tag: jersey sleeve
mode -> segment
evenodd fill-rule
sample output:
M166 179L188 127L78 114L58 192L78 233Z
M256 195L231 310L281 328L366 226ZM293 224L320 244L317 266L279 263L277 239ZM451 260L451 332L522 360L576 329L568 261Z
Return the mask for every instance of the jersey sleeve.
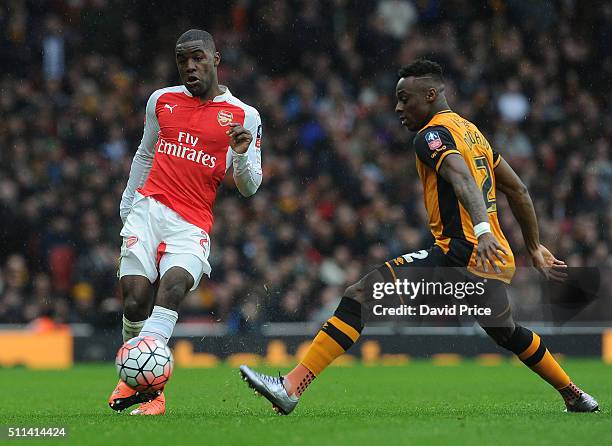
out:
M413 142L416 155L420 161L437 172L446 156L452 153L461 155L449 130L442 126L433 126L423 130L416 135Z
M229 150L232 159L231 164L233 167L233 175L237 188L243 196L251 196L257 191L262 181L261 141L262 139L262 125L260 115L255 109L251 108L246 110L245 117L244 126L251 134L253 138L246 152L242 154L238 154L230 148Z
M493 149L490 150L492 150L493 168L497 167L501 160L501 155Z
M156 104L161 92L158 90L152 94L147 102L145 116L143 136L132 162L128 181L125 189L122 195L120 206L120 217L124 223L131 209L136 189L143 186L147 178L153 162L155 146L160 128L156 113Z

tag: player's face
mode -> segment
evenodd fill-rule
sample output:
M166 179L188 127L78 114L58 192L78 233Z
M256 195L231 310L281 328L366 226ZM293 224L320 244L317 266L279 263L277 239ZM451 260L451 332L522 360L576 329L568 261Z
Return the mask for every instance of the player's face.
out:
M221 60L218 52L214 53L208 49L206 49L202 40L188 42L183 43L176 45L176 62L181 79L183 83L192 95L197 96L201 96L209 91L216 77L216 68Z
M426 94L420 86L414 82L414 78L401 78L396 87L396 94L397 102L395 110L399 117L402 125L407 127L410 131L419 131L429 115L431 104L427 99Z

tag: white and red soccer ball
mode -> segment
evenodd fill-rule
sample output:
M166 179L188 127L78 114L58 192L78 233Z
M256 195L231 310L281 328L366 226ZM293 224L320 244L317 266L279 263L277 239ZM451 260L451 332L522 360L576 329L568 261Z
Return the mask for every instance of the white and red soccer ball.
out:
M173 366L173 358L170 349L162 342L152 337L148 336L141 337L139 336L131 339L125 342L118 351L116 357L116 366L120 379L124 381L130 387L139 392L151 392L162 390L172 374Z

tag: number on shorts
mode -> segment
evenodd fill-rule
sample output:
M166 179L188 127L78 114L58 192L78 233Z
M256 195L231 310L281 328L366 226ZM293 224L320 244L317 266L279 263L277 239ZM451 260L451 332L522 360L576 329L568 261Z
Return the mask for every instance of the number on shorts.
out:
M420 250L412 253L405 254L393 260L396 266L414 262L415 259L420 260L425 259L428 255L428 251L424 250Z

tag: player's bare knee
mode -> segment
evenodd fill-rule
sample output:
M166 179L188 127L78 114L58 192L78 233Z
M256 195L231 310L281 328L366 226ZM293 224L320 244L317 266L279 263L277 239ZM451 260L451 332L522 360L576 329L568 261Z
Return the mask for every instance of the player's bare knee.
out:
M163 287L161 285L156 298L156 305L171 309L176 311L180 303L184 297L188 289L185 284L177 283L168 284Z
M145 320L149 315L149 305L141 303L140 301L133 296L125 296L124 299L123 312L126 318L131 321L138 321Z
M175 268L173 267L162 277L156 299L156 305L171 309L176 310L183 299L193 284L193 278L188 272L181 268Z
M124 315L129 320L134 321L138 321L146 319L149 316L152 304L152 286L146 278L130 279L132 278L123 278L121 281L121 286L123 298Z
M124 314L128 320L137 321L146 319L149 315L152 302L152 296L150 290L142 287L123 288L124 310Z

